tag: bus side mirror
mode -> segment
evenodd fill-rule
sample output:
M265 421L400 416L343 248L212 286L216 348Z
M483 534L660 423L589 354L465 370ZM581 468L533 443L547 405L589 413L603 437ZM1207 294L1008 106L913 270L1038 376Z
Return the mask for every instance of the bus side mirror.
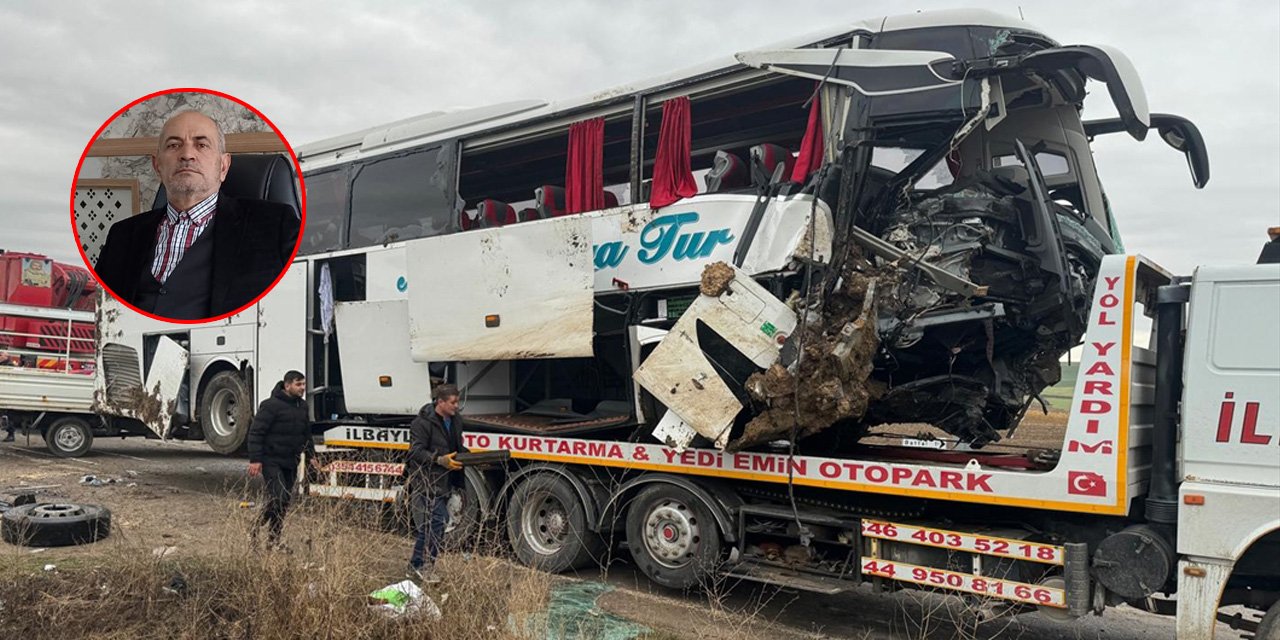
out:
M1210 168L1207 150L1203 137L1195 124L1185 117L1169 114L1158 113L1150 115L1150 127L1156 129L1162 139L1170 146L1185 155L1196 188L1203 188L1208 182L1210 175ZM1126 131L1125 123L1118 118L1087 121L1083 123L1086 135L1092 138L1101 135Z
M1203 188L1209 180L1210 172L1207 151L1203 138L1195 124L1183 117L1160 114L1152 114L1152 127L1157 129L1162 139L1171 147L1185 154L1195 188Z

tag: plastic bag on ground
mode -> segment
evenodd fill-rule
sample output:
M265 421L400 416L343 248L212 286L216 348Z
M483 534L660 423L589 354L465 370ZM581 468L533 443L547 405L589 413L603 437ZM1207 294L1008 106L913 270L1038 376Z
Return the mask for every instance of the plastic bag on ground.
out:
M392 617L409 616L415 616L424 613L434 619L438 619L442 616L442 612L433 600L422 591L417 584L410 580L405 580L374 591L368 595L372 598L383 602L382 604L372 605Z

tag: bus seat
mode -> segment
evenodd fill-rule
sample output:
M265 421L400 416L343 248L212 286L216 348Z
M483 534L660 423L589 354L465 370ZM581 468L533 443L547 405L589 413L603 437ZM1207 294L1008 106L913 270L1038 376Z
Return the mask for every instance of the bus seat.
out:
M466 231L479 227L478 218L478 212L475 210L464 210L459 212L459 221L461 230Z
M480 214L479 219L482 227L498 227L516 222L516 214L514 208L507 203L491 199L485 199L480 202L478 206L478 210Z
M518 222L524 222L541 219L541 217L537 209L533 208L524 208L517 212L517 218Z
M619 206L619 200L617 195L610 191L604 190L603 194L604 200L604 209L613 208Z
M563 187L545 185L535 190L536 207L542 219L562 216L567 213L565 206L565 193Z
M778 166L783 166L782 176L776 183L788 182L790 178L794 164L795 158L787 148L773 144L761 144L750 148L751 172L752 183L757 187L768 186L775 183L774 176Z
M746 164L735 154L721 150L716 152L713 162L713 167L706 175L705 179L708 193L720 192L743 188L750 185L750 172Z

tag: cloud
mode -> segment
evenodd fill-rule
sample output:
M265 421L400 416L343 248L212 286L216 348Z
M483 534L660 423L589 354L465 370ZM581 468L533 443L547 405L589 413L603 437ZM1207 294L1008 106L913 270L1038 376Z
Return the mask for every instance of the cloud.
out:
M571 0L553 5L522 2L382 2L372 5L327 1L309 2L131 3L128 10L102 4L22 2L0 5L0 180L0 247L78 257L68 236L67 198L77 160L95 129L119 107L147 93L176 86L206 87L231 93L262 110L296 145L443 108L529 98L563 99L674 71L742 50L902 10L896 2L794 1L741 0L731 5L664 0L605 3ZM1183 159L1153 136L1142 144L1117 135L1098 141L1094 152L1129 251L1150 255L1183 274L1199 263L1252 260L1268 226L1280 225L1275 202L1280 191L1280 80L1271 68L1280 55L1280 10L1274 2L1168 3L1157 8L1141 2L1023 2L989 2L992 10L1025 17L1063 43L1108 43L1124 49L1142 74L1153 110L1183 114L1199 124L1210 148L1214 176L1205 191L1193 190ZM1105 114L1105 92L1095 85L1086 115ZM918 9L951 8L953 3L917 2Z

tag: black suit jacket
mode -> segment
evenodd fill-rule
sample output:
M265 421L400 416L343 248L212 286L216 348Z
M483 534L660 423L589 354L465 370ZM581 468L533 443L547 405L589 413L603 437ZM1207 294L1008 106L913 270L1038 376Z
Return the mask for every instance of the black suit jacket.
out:
M210 230L214 233L212 280L210 303L211 317L231 312L247 304L267 289L291 261L301 224L291 207L278 203L259 200L238 199L219 193L215 222ZM115 296L131 304L136 304L135 287L142 273L149 273L155 250L157 231L166 214L166 208L159 208L119 221L112 225L95 267L96 274Z

